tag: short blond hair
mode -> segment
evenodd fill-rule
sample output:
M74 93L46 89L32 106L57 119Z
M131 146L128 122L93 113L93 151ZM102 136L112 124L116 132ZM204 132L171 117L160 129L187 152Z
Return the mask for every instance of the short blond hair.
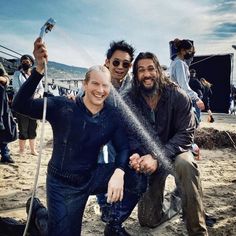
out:
M85 76L84 82L87 83L88 83L88 82L90 79L91 72L95 71L97 72L101 72L105 74L109 75L110 79L111 77L110 72L106 66L100 65L97 65L90 67L86 73Z

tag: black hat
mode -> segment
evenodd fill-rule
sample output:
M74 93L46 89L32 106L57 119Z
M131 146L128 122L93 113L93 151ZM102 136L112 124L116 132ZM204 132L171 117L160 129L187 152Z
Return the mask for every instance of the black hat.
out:
M29 59L31 62L33 67L34 63L34 61L33 57L27 54L23 55L20 59L20 62L22 62L22 60Z

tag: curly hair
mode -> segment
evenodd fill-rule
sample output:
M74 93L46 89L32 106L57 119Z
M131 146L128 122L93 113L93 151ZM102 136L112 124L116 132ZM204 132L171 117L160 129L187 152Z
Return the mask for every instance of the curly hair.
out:
M135 51L134 47L123 40L119 41L113 41L110 43L110 47L107 51L106 55L107 59L110 59L116 50L120 50L126 52L130 55L131 59L131 63L133 61L134 57L134 51Z

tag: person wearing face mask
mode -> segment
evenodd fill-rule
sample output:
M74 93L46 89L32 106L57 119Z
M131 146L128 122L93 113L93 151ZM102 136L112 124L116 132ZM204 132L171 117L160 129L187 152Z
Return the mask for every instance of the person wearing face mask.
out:
M194 49L193 45L190 40L188 40L182 39L184 40L175 39L173 43L174 43L177 54L177 55L174 60L171 61L170 68L169 67L171 80L175 82L188 94L192 101L194 107L203 111L205 107L203 101L199 98L198 94L191 89L189 85L190 76L189 67L186 61L189 61L194 55Z
M25 150L26 140L29 139L29 141L30 151L32 155L37 155L35 137L36 139L37 120L24 116L20 114L17 114L18 127L19 131L19 152L20 154L24 154ZM12 83L15 96L23 84L28 78L31 74L31 71L34 64L34 60L31 56L26 54L27 55L23 55L20 59L20 65L19 70L14 73ZM34 98L39 98L43 96L43 87L42 82L40 82L34 94Z

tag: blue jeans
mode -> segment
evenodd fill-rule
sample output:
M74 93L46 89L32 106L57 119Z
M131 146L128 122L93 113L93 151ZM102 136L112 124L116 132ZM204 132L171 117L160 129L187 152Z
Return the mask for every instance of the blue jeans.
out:
M194 113L197 125L198 126L201 121L201 111L198 107L195 101L192 101L194 110Z
M79 175L77 176L65 175L61 177L56 176L50 171L48 172L47 179L47 197L49 220L48 231L49 229L48 235L53 236L76 236L81 234L82 217L89 195L94 195L100 193L106 193L109 180L115 169L114 163L110 163L108 164L99 164L97 168L90 174L86 176ZM134 171L129 169L125 175L125 189L124 198L122 202L118 204L112 204L110 218L109 222L112 224L121 224L130 214L137 203L141 195L141 192L144 192L146 188L146 183L139 180L143 179L143 176L138 176ZM117 208L121 209L118 215L116 210ZM132 177L136 175L136 179Z
M3 159L5 158L9 158L10 154L10 151L7 145L9 144L5 142L1 142L3 143L0 143L0 149L1 155Z

